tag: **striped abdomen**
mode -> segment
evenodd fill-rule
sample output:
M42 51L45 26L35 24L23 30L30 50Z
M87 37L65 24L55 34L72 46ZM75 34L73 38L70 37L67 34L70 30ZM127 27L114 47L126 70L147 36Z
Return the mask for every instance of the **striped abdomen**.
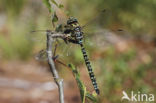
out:
M98 95L100 92L97 85L95 76L94 75L91 65L89 60L85 49L83 45L84 44L80 44L82 53L83 53L83 58L84 56L85 63L87 67L90 77L91 80L95 90Z
M78 26L74 29L74 33L77 44L79 44L81 47L81 51L82 51L85 62L86 65L89 73L90 77L91 80L95 90L98 95L100 92L97 85L95 76L94 75L91 65L89 60L85 49L83 45L83 32L81 32L81 28L82 27Z

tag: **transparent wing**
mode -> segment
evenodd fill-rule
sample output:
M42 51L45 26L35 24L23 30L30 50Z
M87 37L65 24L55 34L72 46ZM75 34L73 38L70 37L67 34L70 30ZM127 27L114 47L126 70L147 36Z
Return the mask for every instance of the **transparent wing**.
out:
M28 35L27 39L32 42L41 43L46 42L46 30L40 31L36 30L38 31L30 31L28 34Z
M60 60L60 55L62 55L62 57L65 57L61 54L59 55L57 51L55 50L58 48L58 44L54 44L54 46L52 47L54 47L52 51L53 55L52 60L53 58L54 62L62 65L66 67L68 67L66 63L65 65L64 61L63 63L62 60ZM35 55L35 59L38 61L47 61L48 59L46 49L44 49L40 51Z
M46 42L47 38L46 40L46 34L47 30L36 30L38 31L33 31L28 35L30 35L28 39L29 40L35 44L35 49L34 47L35 51L34 55L36 56L34 56L36 60L41 61L46 61L47 60L46 45L47 43ZM60 45L64 43L64 41L62 40L60 40L56 38L54 38L53 41L53 45L52 50L53 48L54 55L55 57L55 51L57 50L54 50L55 48L56 43L58 45ZM63 47L62 49L64 49Z
M47 60L47 56L46 49L45 51L44 49L40 51L35 55L35 59L39 61L46 61Z
M99 17L103 15L105 13L106 14L107 13L105 8L104 10L102 10L97 14L90 20L85 24L82 26L82 30L83 29L93 22L95 22L98 18L99 20Z
M59 50L57 50L59 54L60 57L63 58L67 58L67 57L72 55L72 53L74 46L72 43L67 43L67 44L63 42L61 42L60 44L59 42L58 49Z
M82 29L84 33L84 44L88 46L86 47L91 47L96 48L94 47L103 48L107 48L107 47L116 43L116 41L120 41L121 38L119 38L126 35L124 34L126 34L124 29L121 28L123 27L118 26L111 21L112 16L113 16L111 11L107 10L103 10L102 12L94 16L96 17L92 19L90 23L89 21L84 27L83 25L83 29Z
M98 13L98 10L96 14L94 14L88 18L88 23L87 21L85 25L82 25L82 29L84 33L84 42L87 42L86 45L94 45L92 44L97 45L95 44L99 45L103 45L106 46L103 44L109 44L107 43L106 43L106 39L113 37L113 34L121 34L119 33L123 30L118 28L121 28L116 26L118 25L112 23L114 23L114 22L110 20L113 18L113 14L112 11L111 11L107 9L104 9L99 12ZM112 28L116 30L112 30L109 28ZM93 38L94 40L92 41L91 39ZM114 26L114 27L112 26L113 24ZM111 39L107 40L108 41ZM81 22L80 24L82 24ZM108 35L109 34L111 35Z
M94 15L88 17L88 21L83 25L81 25L82 30L89 31L94 31L94 29L101 28L99 27L105 26L105 27L109 25L110 21L108 20L110 20L112 15L111 12L111 11L105 9L100 11L99 12L98 10L96 14L92 14ZM82 24L81 22L80 24Z
M71 55L70 48L71 50L72 46L71 44L67 44L62 40L55 39L54 43L53 41L52 50L54 62L56 59L57 62L61 64L63 64L63 62L61 63L61 61L59 60L58 59L59 56L59 59L64 59L65 58ZM47 56L46 49L41 48L43 49L39 51L40 52L35 53L35 59L39 61L46 61L47 60Z
M106 48L111 45L113 45L120 41L121 41L121 39L125 37L127 38L125 34L125 31L117 30L113 31L108 29L100 29L102 30L98 30L98 32L86 33L84 33L84 44L89 46L101 48Z

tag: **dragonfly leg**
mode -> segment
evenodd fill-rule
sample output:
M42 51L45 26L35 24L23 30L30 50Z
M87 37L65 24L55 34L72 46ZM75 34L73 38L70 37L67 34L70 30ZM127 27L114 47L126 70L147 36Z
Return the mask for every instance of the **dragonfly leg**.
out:
M59 56L60 55L56 55L57 45L56 43L55 46L52 59L55 61L56 61L56 60Z
M68 67L66 64L59 60L58 59L59 55L55 55L57 56L53 56L52 58L54 61L55 62L63 65L64 66Z
M54 61L55 62L59 63L67 67L68 67L66 64L61 61L58 60L59 55L56 55L57 44L55 44L54 52L52 53L54 53L52 58Z
M68 41L75 44L79 44L79 42L78 41L73 39L69 39Z
M54 56L52 58L55 62L56 60L59 56L60 55L58 55Z
M57 46L57 44L55 44L54 52L53 53L54 58L55 57Z

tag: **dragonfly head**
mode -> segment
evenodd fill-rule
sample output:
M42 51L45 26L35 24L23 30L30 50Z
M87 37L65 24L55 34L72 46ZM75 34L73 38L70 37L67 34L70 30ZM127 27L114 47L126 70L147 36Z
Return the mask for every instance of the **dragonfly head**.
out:
M73 17L69 17L69 19L67 21L67 25L69 25L74 26L72 27L78 26L78 20L77 19Z

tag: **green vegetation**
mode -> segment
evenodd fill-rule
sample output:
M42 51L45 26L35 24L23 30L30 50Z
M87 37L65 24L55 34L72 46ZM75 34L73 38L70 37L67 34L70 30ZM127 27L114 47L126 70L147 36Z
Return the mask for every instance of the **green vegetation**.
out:
M96 96L96 93L90 94L92 93L88 93L90 92L86 90L86 86L85 85L82 81L81 79L80 81L80 74L78 70L73 66L75 65L69 64L69 66L71 69L75 78L80 91L80 94L82 103L85 103L86 99L86 98L90 100L94 103L98 102L97 101L96 98L95 94Z

